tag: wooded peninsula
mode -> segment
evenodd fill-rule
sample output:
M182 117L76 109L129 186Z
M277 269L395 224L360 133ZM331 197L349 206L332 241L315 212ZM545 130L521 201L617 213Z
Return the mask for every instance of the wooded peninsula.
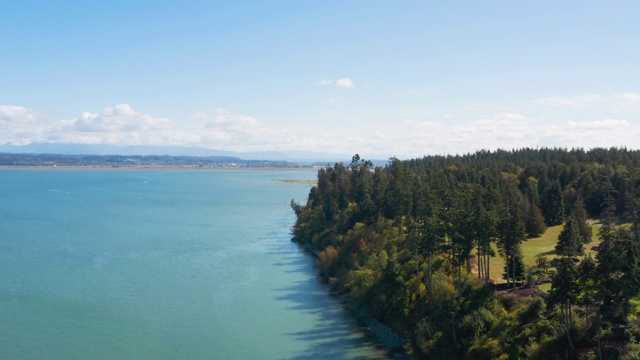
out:
M480 151L468 155L432 156L409 160L391 159L385 167L377 167L355 155L350 164L337 163L319 170L317 184L312 188L306 204L290 203L297 216L293 240L315 254L319 271L336 292L352 299L373 318L389 326L405 340L404 350L415 358L448 359L638 359L640 352L640 151L623 148L598 149L527 149ZM556 228L560 228L551 250L537 255L534 263L525 263L526 244Z

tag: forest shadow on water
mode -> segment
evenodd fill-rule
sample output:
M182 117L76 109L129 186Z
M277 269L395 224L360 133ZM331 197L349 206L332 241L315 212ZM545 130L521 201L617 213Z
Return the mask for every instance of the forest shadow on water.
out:
M328 359L348 360L385 359L387 353L385 348L380 343L376 341L372 334L364 324L360 324L356 317L348 311L346 307L338 297L331 295L328 284L324 283L318 274L318 270L315 266L314 256L295 243L291 241L291 233L285 235L281 232L274 232L267 235L266 253L278 259L271 264L278 268L278 272L295 276L295 280L284 286L273 289L275 293L275 300L284 303L286 311L296 314L302 322L310 318L314 318L312 326L302 328L298 331L291 331L283 334L291 341L301 345L301 349L286 358L295 360Z
M293 340L305 343L305 350L288 359L298 360L315 359L337 359L352 360L386 358L386 352L383 346L375 340L364 324L358 324L357 319L347 312L345 307L338 299L329 294L328 286L322 284L320 278L309 278L311 279L296 282L290 286L275 290L281 294L277 296L275 300L287 302L289 311L303 312L320 318L313 329L288 333L284 334ZM301 267L300 271L305 271L309 265L303 265L292 259L293 265ZM308 262L312 259L304 259Z
M310 264L311 259L309 258L302 257L298 255L292 255L284 257L283 261L280 261L273 264L275 266L284 268L284 273L299 273L304 271L308 271Z

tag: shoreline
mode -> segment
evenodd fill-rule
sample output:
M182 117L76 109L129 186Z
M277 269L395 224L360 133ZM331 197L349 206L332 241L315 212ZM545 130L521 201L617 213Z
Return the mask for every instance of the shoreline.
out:
M388 359L399 360L413 360L412 356L408 354L404 348L405 341L388 326L386 324L379 322L374 318L368 314L367 310L346 294L331 288L329 283L329 287L327 295L337 298L342 304L344 310L358 322L375 342L377 346L381 346L385 351L389 357ZM310 247L299 243L295 243L306 253L316 259L317 255ZM322 278L317 271L318 280Z
M208 167L186 166L146 166L142 165L138 166L120 166L98 165L61 166L30 166L2 165L0 170L62 170L87 170L128 171L152 170L165 171L249 171L317 171L317 168L309 167Z
M358 304L354 299L346 296L341 296L343 304L350 314L355 317L357 321L364 325L369 333L385 350L392 360L412 360L413 358L405 351L404 346L405 341L401 337L396 334L386 325L377 321L367 313L365 309Z

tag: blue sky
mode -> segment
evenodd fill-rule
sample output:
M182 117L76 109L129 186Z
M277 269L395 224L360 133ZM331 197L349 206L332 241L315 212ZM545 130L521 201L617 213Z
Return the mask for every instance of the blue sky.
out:
M249 2L170 1L3 1L0 9L0 144L65 143L128 145L185 145L237 151L306 150L348 155L358 153L367 158L418 157L427 154L465 153L481 149L532 147L640 147L640 1L271 1Z

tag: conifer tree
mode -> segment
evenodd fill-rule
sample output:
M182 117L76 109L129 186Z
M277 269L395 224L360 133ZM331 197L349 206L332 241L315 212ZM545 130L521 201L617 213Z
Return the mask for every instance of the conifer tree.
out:
M564 204L560 185L557 181L544 191L541 201L542 211L545 217L545 221L549 227L561 224L563 220Z
M557 274L553 277L551 290L547 301L549 306L558 304L561 312L562 325L567 337L571 351L570 358L573 358L574 346L572 336L573 325L572 304L575 304L577 299L576 270L574 263L569 257L563 257L559 259L559 264L557 268Z
M578 303L582 304L586 315L587 325L589 324L590 310L598 295L597 268L597 262L589 255L582 260L578 266L577 271L578 293Z
M545 232L546 228L544 217L540 209L535 203L533 197L530 197L527 208L527 215L525 219L525 225L527 234L531 237L535 237L540 235Z
M587 244L591 243L592 239L592 229L588 221L588 217L584 202L579 195L576 200L573 204L571 208L570 216L573 216L577 224L579 229L579 233L583 244Z
M567 220L561 232L558 237L558 241L555 248L556 254L572 258L584 255L583 239L580 233L580 229L574 216L572 214Z
M640 180L638 180L637 170L631 174L630 179L628 179L628 184L626 204L626 214L630 221L632 225L631 229L632 229L633 236L635 241L640 242Z
M505 267L509 266L511 268L504 272L508 285L513 280L512 284L514 289L516 288L516 280L520 278L524 278L524 265L521 266L522 260L520 253L520 245L526 238L525 225L523 219L523 203L522 194L517 188L510 175L505 175L503 181L505 184L503 201L504 205L501 222L498 228L498 246L501 254L505 259Z
M505 264L503 275L503 279L507 280L507 281L511 280L513 288L516 288L516 282L521 281L525 279L525 266L523 261L523 257L520 244L517 244L513 250L510 256L510 261Z
M601 319L611 323L616 340L620 342L623 348L629 340L626 330L631 310L630 300L640 294L640 269L638 265L640 261L640 244L633 239L632 233L624 229L616 228L613 224L613 218L615 210L615 202L610 193L605 199L605 209L602 224L599 233L601 240L597 257L597 270L600 294L599 323Z
M472 251L477 230L473 221L474 217L473 213L475 209L471 205L471 200L470 191L465 187L460 188L455 188L451 195L454 199L454 208L449 212L450 216L451 233L449 234L453 265L458 268L458 289L460 292L461 286L461 269L463 264L467 263L467 271L470 272L470 265L469 258Z
M490 279L490 258L496 255L491 245L495 235L496 220L493 212L487 209L485 202L485 197L481 188L477 186L473 201L475 205L473 224L476 230L477 261L478 271L478 276L484 283L489 283Z

